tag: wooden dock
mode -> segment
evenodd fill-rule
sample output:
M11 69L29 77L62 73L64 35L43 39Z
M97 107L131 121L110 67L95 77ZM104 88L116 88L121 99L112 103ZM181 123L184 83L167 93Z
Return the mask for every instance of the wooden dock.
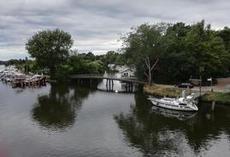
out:
M22 88L27 86L28 87L43 86L47 85L46 84L46 77L41 77L43 78L29 80L21 79L15 79L15 80L11 82L13 88L19 87Z
M137 78L124 78L126 77L122 78L124 77L119 78L121 77L107 76L102 75L90 74L77 74L75 75L71 75L70 78L73 79L93 79L91 80L96 79L106 79L108 81L116 81L127 82L139 84L145 84L148 82L137 80Z

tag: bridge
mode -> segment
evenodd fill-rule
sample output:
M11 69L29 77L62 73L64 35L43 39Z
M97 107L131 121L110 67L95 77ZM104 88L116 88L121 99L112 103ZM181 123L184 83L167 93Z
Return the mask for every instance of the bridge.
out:
M107 76L105 75L87 74L76 74L78 75L74 75L70 76L71 79L76 80L80 83L84 83L86 81L91 85L93 84L93 80L96 80L94 81L105 79L106 81L106 91L110 92L114 92L114 81L120 81L124 83L123 86L125 90L125 92L133 92L134 88L137 84L142 84L142 85L147 83L148 82L141 81L134 77L119 77L108 75Z
M112 80L119 81L129 83L141 84L145 84L148 82L141 81L134 77L121 77L109 76L93 74L77 74L75 75L71 75L70 78L73 79L91 79L89 80L96 79L106 79L108 81L114 81Z

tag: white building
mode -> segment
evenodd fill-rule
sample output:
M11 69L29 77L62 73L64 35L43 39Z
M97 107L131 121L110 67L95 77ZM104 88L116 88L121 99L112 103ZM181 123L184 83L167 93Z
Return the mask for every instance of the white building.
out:
M114 64L109 64L107 65L110 70L116 70L116 65Z
M124 70L120 71L121 77L135 77L135 72L137 71L133 68L125 68L127 69L122 69Z

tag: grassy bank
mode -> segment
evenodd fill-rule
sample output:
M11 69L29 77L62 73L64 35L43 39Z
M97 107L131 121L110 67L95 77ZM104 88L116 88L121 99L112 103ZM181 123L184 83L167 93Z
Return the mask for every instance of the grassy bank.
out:
M210 102L215 101L216 103L225 104L229 104L230 106L230 93L226 93L214 92L210 92L201 97L201 101L208 102Z
M170 97L176 97L181 95L182 89L181 89L174 87L166 85L163 85L156 84L149 86L150 85L145 85L144 87L144 91L145 93L157 96L161 96L161 97L165 96ZM206 102L210 102L215 101L216 103L223 104L229 104L230 106L230 93L211 92L210 92L201 97L201 101Z
M175 97L180 96L182 91L181 89L174 87L173 87L166 85L155 84L153 85L145 85L144 88L144 92L148 94L159 96Z

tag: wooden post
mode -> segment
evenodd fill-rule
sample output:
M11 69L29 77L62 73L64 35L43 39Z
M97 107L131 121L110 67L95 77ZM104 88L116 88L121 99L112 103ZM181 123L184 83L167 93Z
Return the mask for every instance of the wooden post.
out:
M215 107L215 101L213 101L212 104L211 111L214 111Z
M211 92L213 92L213 82L211 77Z
M202 79L200 74L200 88L199 86L200 93L200 97L201 95L201 87Z

